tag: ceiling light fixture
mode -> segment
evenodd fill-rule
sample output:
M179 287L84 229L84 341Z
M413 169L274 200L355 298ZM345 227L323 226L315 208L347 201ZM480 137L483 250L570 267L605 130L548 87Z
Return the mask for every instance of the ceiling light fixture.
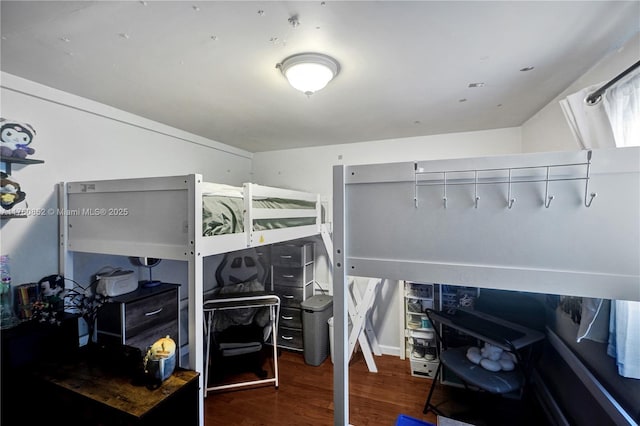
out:
M291 86L304 93L308 96L323 88L338 74L340 66L336 60L327 55L316 53L303 53L293 55L286 58L276 66L288 80Z

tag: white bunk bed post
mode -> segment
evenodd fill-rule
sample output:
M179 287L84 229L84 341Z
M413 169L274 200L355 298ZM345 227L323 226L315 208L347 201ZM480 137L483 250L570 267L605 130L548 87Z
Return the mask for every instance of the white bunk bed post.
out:
M188 176L188 211L187 215L188 221L189 253L185 253L188 264L188 295L189 340L189 359L190 367L200 373L199 378L199 424L204 426L204 399L206 382L204 384L204 340L203 307L204 302L203 291L203 255L200 251L201 241L204 237L202 231L202 175L197 174Z
M333 241L332 243L330 232L328 228L327 224L321 224L320 226L321 230L320 234L327 252L329 268L333 268Z
M72 279L73 279L73 254L67 250L68 240L67 225L68 227L67 216L68 207L66 186L64 182L60 182L57 186L58 194L58 218L59 254L58 259L59 267L58 275Z
M253 207L252 209L253 192L251 183L243 183L244 203L244 227L246 235L246 247L251 247L253 238Z
M345 166L334 166L333 173L333 191L334 251L333 282L334 292L333 306L334 320L334 354L335 358L334 367L334 425L339 426L345 426L349 424L349 411L348 366L349 358L347 354L348 344L348 315L347 296L348 288L344 261L346 257L345 214Z

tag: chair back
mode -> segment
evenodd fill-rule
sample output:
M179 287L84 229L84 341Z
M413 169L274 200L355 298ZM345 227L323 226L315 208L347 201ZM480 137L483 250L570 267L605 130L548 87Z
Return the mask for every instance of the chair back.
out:
M221 263L216 270L216 279L219 286L224 286L238 284L256 280L264 285L266 277L265 268L259 260L256 250L252 248L235 252L226 253Z

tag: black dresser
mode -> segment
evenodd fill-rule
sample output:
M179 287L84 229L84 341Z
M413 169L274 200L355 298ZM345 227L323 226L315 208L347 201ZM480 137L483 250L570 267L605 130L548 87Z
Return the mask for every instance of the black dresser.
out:
M154 287L146 288L141 288L129 293L111 298L110 302L102 306L98 312L97 321L97 335L98 343L107 345L120 344L139 348L144 354L153 343L160 338L170 336L176 343L176 351L179 351L179 285L163 283ZM180 360L179 353L176 353L177 359Z

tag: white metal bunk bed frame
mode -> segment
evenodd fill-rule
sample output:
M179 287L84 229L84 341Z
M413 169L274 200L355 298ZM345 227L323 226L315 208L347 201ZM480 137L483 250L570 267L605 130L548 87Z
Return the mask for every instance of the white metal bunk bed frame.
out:
M58 183L58 204L60 248L59 269L62 275L73 278L73 252L80 252L126 256L143 256L188 262L189 366L200 373L200 424L204 424L204 373L203 260L207 256L296 239L321 235L325 245L331 244L330 232L322 221L322 208L320 195L247 183L243 184L244 200L244 233L203 236L203 191L205 183L199 173L190 175ZM274 209L254 207L252 201L263 197L271 197L316 202L316 209ZM315 217L315 223L311 225L255 231L252 225L256 219ZM332 249L327 245L327 251L331 259Z
M591 151L524 154L494 157L333 167L334 317L334 425L349 425L348 352L348 277L353 276L446 283L490 288L640 301L640 180L640 147ZM549 225L562 238L550 245L551 236L535 226ZM451 182L460 185L454 199L446 192ZM585 252L570 254L563 252L568 247L583 247ZM519 198L516 204L512 192L513 183L518 183ZM514 179L513 172L524 169L528 175ZM535 254L542 250L551 250L551 256L541 253L540 261ZM425 193L417 191L424 186L433 188ZM397 224L382 222L385 218L397 220ZM550 196L550 181L557 192ZM479 187L484 195L480 204Z

